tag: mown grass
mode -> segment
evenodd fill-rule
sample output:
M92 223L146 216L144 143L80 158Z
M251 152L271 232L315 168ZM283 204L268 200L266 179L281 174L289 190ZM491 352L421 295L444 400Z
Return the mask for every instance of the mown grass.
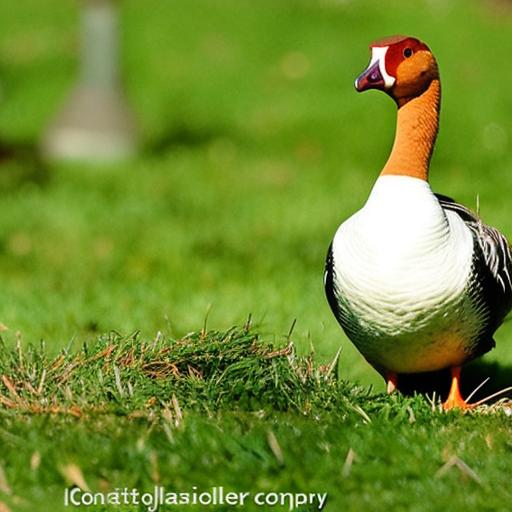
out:
M481 408L469 415L442 413L440 407L419 396L410 397L377 395L338 378L335 364L318 366L311 355L298 357L292 341L278 348L261 340L248 326L223 332L201 331L173 341L160 335L150 341L112 333L90 346L49 357L42 347L3 349L0 358L1 443L2 447L0 490L4 504L20 510L62 509L64 489L75 484L98 493L126 487L148 492L157 484L175 492L205 491L216 485L238 492L328 492L328 510L381 510L391 506L400 510L438 510L441 506L470 507L480 510L500 510L511 496L506 484L510 467L510 407ZM144 507L126 507L122 510L144 510ZM262 509L249 503L245 510Z
M439 2L302 0L226 1L122 1L123 71L127 94L138 115L143 149L138 159L109 167L43 164L34 154L40 134L75 80L77 44L76 4L57 0L25 0L7 8L0 19L0 156L7 155L0 164L0 322L5 345L1 352L0 501L13 510L57 510L76 465L91 489L164 484L174 489L219 485L238 490L326 490L331 510L373 510L506 509L510 500L507 477L510 473L509 419L504 410L495 414L440 414L423 397L386 397L349 381L382 390L382 383L343 336L328 309L322 290L323 259L336 225L361 206L389 150L394 127L394 106L381 94L355 95L352 81L368 61L367 42L390 33L414 33L429 43L439 60L443 85L441 130L432 169L433 188L472 206L478 193L484 220L511 234L510 200L512 159L510 126L512 68L508 66L511 13L505 2ZM501 387L511 383L510 321L496 334L497 347L479 373ZM264 345L256 342L255 331L229 330L232 324L242 325L250 312ZM338 380L325 370L343 344ZM464 461L478 477L456 464L445 472L438 472L454 455ZM294 320L295 363L289 363L288 333ZM344 465L350 448L356 455L352 466ZM213 332L200 332L206 316ZM305 355L312 345L317 363Z

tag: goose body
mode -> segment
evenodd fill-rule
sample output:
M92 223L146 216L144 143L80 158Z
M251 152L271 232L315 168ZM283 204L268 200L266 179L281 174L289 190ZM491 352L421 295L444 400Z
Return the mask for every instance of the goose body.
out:
M492 287L492 274L481 248L484 242L456 212L441 204L426 182L406 176L383 176L378 179L365 206L340 226L330 248L326 273L326 290L335 314L352 341L373 366L397 373L416 373L460 365L492 348L492 328L503 314L493 306L492 296L499 294L499 276L510 290L510 254L506 244L504 256L508 264L501 268Z
M508 242L496 229L484 224L470 210L448 198L434 194L428 182L429 163L437 133L440 91L437 67L428 47L414 38L397 37L374 43L372 59L368 68L356 82L356 89L378 88L384 90L394 98L399 108L396 137L391 155L362 208L340 225L328 251L325 276L325 289L330 306L347 335L367 360L395 387L398 375L452 368L457 381L454 398L448 407L465 405L458 392L458 369L466 362L488 351L494 346L493 335L512 306L512 257ZM414 88L414 71L409 62L405 68L408 76L399 65L415 53L421 56L417 58L419 87ZM393 62L386 61L386 53L391 53Z

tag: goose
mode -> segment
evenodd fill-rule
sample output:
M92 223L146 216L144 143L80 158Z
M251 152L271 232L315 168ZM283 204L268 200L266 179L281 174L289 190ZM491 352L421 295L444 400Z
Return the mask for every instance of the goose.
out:
M512 258L510 244L498 230L483 223L477 214L446 196L435 194L429 184L429 166L438 130L441 89L437 62L428 46L415 37L393 36L370 43L371 59L367 69L354 81L357 92L376 89L387 93L397 104L397 124L392 150L363 207L339 226L328 250L324 278L325 290L329 305L342 328L364 357L386 380L388 394L398 389L401 374L413 374L445 369L451 369L451 385L448 397L442 405L445 410L471 408L460 393L461 366L495 347L493 335L512 307Z

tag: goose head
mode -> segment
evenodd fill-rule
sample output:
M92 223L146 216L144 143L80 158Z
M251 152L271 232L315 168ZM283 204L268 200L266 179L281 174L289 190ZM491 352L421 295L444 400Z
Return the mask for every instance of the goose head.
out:
M422 94L429 86L432 81L440 78L436 61L427 45L414 37L400 36L393 36L370 43L370 49L372 53L369 65L358 77L355 82L355 89L360 92L370 89L378 89L385 92L401 105Z

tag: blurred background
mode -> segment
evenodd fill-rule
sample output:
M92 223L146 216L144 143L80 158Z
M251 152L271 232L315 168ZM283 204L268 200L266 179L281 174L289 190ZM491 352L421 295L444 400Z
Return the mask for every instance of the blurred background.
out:
M392 1L344 0L118 0L107 6L106 39L92 31L84 38L87 8L105 9L104 0L1 0L0 35L0 331L6 342L38 343L42 338L53 351L72 343L80 345L110 330L152 337L159 331L176 337L201 328L207 316L209 328L224 329L250 316L267 339L284 340L295 318L294 338L305 352L312 344L321 359L331 359L342 343L340 375L362 383L382 383L342 334L325 302L322 281L325 252L338 225L363 204L391 148L395 118L395 104L381 92L355 93L353 80L369 61L368 43L385 35L403 33L424 39L439 59L443 88L441 130L431 172L432 188L475 208L478 193L482 218L512 236L512 68L509 63L512 33L512 2L454 0ZM76 132L64 139L54 134L66 122L115 130L97 146L76 143ZM498 347L487 359L512 365L512 328L509 322L497 334ZM96 96L80 96L89 80L108 83ZM119 61L114 34L118 15ZM75 143L83 149L81 156L71 151Z

